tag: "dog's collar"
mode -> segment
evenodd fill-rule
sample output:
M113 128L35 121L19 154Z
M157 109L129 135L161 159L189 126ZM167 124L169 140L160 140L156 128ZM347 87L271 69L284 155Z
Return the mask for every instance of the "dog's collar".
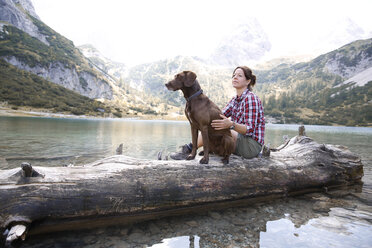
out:
M191 99L200 95L203 93L203 90L201 89L195 93L188 98L185 99L188 101L192 100Z

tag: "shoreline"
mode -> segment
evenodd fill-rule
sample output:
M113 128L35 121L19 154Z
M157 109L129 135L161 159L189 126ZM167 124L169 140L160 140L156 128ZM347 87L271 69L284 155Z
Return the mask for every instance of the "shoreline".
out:
M46 111L43 109L17 109L17 110L7 107L0 107L0 117L35 117L58 118L81 119L118 119L116 120L124 119L128 119L151 120L159 120L182 121L187 121L186 117L179 115L166 116L148 115L132 115L124 116L120 118L116 117L108 117L88 115L76 115L64 113L55 113Z
M188 121L186 117L182 115L175 115L177 114L164 116L152 115L132 115L124 116L120 118L116 117L107 117L88 115L77 115L62 113L55 113L46 111L43 109L18 109L16 110L8 107L0 106L0 117L36 117L55 118L78 119L87 119L118 120L150 120L181 121ZM372 128L372 126L353 126L331 125L305 125L306 126L325 126L344 127L367 128ZM285 123L288 125L301 125L303 124L297 123ZM266 125L273 124L279 124L274 122L267 122Z

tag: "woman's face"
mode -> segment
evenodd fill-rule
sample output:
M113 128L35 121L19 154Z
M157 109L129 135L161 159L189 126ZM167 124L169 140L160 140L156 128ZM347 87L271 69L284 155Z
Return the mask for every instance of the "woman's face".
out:
M247 80L245 76L244 72L241 68L237 68L239 69L236 69L233 75L232 80L232 84L234 88L239 89L247 88L250 82L250 80Z

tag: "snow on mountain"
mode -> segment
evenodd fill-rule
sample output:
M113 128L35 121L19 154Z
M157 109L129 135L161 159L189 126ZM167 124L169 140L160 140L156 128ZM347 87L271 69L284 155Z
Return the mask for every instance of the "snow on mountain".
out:
M372 81L372 67L369 68L359 73L347 80L340 84L335 87L338 87L352 82L356 83L356 84L352 86L357 86L361 87L367 84L367 83Z

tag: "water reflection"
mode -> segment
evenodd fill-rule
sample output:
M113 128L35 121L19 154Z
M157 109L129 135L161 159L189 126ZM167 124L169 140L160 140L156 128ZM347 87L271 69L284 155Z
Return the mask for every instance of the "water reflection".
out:
M183 248L181 247L194 248L199 248L199 242L200 238L196 235L194 236L184 236L171 238L167 238L162 240L161 243L153 245L149 248L157 248L174 247L178 247Z

